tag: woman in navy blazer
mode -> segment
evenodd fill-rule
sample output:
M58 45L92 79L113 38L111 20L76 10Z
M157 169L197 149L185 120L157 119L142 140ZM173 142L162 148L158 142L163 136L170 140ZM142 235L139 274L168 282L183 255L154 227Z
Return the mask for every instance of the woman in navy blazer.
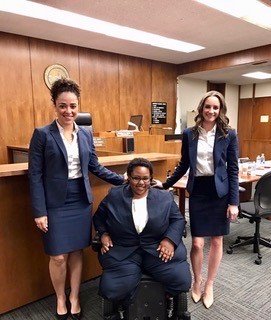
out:
M91 211L93 199L89 178L89 172L110 183L117 185L124 183L123 177L114 173L100 165L95 151L91 132L76 125L74 121L77 117L80 92L79 86L74 81L66 79L60 79L55 82L51 89L51 95L57 117L51 124L44 127L35 129L30 143L29 156L29 170L30 192L34 216L37 227L43 231L43 236L45 252L50 256L49 265L51 280L57 296L57 309L56 315L58 319L68 319L65 291L65 285L67 270L69 266L71 292L69 298L71 305L70 316L74 319L80 319L81 315L79 300L79 289L81 280L82 264L82 249L90 245L91 235Z
M100 282L100 295L107 299L126 306L131 302L141 278L143 272L149 274L155 279L163 284L167 293L169 302L182 291L188 291L191 284L191 278L189 266L186 260L186 249L183 243L182 238L185 222L171 194L165 191L150 187L153 175L153 169L151 163L143 158L135 158L127 166L128 184L112 188L109 193L100 204L93 218L95 227L101 238L102 247L99 256L99 260L103 268L103 272ZM169 303L168 308L169 317L173 310L173 304Z
M236 132L228 126L229 121L226 115L227 108L224 98L219 92L211 91L205 94L201 100L198 107L198 113L195 119L196 123L194 127L184 130L182 144L181 159L172 176L168 178L162 186L166 189L175 184L189 169L187 186L187 190L190 194L189 201L189 209L192 240L191 257L191 262L194 275L194 282L192 288L192 298L196 304L201 298L205 307L208 308L213 304L213 285L223 254L223 235L229 234L229 222L237 218L239 201L238 182L238 144ZM208 261L208 273L203 295L201 294L202 273L204 238L206 235L211 237ZM162 183L158 181L158 187Z

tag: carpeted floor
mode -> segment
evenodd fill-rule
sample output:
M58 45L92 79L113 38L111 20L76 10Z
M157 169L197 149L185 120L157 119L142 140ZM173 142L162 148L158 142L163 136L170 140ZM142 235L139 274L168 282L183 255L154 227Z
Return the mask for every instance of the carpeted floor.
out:
M235 249L232 255L227 255L226 250L229 244L235 241L236 235L250 235L254 233L254 225L250 224L247 219L239 219L237 223L232 223L231 228L231 234L225 237L224 242L224 256L217 279L214 292L215 298L215 304L208 310L200 303L194 304L189 296L189 310L191 313L191 319L198 320L271 320L271 248L262 248L263 261L261 265L253 264L256 256L252 251L252 247L250 246ZM55 305L55 297L51 296L44 299L15 310L4 315L0 316L0 320L9 320L14 319L19 320L30 319L34 320L49 319L54 319ZM96 320L102 319L101 312L101 300L97 295L99 278L83 284L81 288L81 303L84 314L83 319ZM271 221L263 220L261 227L261 234L267 236L271 235ZM189 234L189 221L188 223L188 236L184 241L189 251L192 240ZM204 275L206 278L206 269L204 269Z

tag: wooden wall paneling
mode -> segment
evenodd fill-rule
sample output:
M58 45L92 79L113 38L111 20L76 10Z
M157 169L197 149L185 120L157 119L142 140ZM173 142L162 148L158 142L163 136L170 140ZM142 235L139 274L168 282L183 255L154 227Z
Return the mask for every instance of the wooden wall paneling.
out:
M5 33L0 33L0 63L1 67L0 80L1 84L0 89L0 105L1 109L0 116L0 163L3 164L8 162L6 145L23 145L28 143L29 137L32 132L34 127L33 116L33 106L31 82L30 64L29 45L28 38Z
M48 124L54 120L55 114L49 91L44 81L44 71L49 65L56 64L61 64L68 70L70 78L79 83L79 74L78 51L77 47L64 44L31 38L30 39L31 67L33 87L34 107L35 112L34 116L35 122L35 127L39 127Z
M167 102L167 123L162 125L153 125L151 126L166 127L171 127L175 130L176 107L176 103L177 97L176 98L177 82L177 67L176 65L159 62L153 61L152 64L152 98L151 96L153 102ZM145 128L146 131L149 128Z
M119 95L118 57L118 55L84 48L79 48L80 80L82 92L81 93L81 105L82 111L87 111L92 114L93 124L93 129L95 132L109 130L115 130L120 129L120 125L119 120L120 116Z
M150 115L152 94L151 93L152 88L151 81L151 61L138 58L131 57L125 56L119 56L119 73L120 95L120 128L125 130L128 126L127 123L130 119L130 115L143 114L143 121L142 125L145 130L149 127L151 118Z
M271 119L271 97L262 97L254 99L255 103L253 110L252 131L252 135L251 138L254 139L271 139L271 125L270 127ZM261 115L268 115L269 117L269 122L260 122L260 119Z
M264 60L271 60L271 45L268 45L249 49L217 56L199 60L181 64L179 66L178 74L187 74L202 71L212 70L235 66L245 64L256 62Z
M244 139L251 139L252 117L254 116L253 113L253 99L251 98L247 98L245 99L239 99L238 114L238 127L237 132L238 130L239 148L239 153L240 157L246 157L248 151L245 147L243 141L244 143Z
M259 155L262 153L264 153L267 160L271 159L271 140L259 140L253 139L255 140L244 140L243 143L244 149L246 153L245 156L247 156L251 159L255 161L258 154Z

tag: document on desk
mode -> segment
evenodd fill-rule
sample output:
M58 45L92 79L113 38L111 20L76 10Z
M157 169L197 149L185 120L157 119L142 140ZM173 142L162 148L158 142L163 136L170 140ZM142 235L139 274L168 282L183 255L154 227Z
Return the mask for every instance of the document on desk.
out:
M266 168L264 169L259 169L255 170L255 175L258 176L262 176L267 173L271 171L271 168Z

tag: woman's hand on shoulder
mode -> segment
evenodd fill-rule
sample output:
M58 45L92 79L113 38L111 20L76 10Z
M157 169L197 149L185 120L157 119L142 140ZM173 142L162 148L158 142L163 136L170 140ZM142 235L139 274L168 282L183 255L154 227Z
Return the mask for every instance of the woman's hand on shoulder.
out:
M113 247L113 243L110 236L106 233L104 233L101 237L102 248L101 249L101 254L107 253L109 251L110 247Z
M163 185L161 181L157 179L153 179L151 182L151 186L157 188L163 189Z
M128 177L127 172L124 172L123 177L125 182L127 182L128 181Z
M234 205L229 205L227 211L227 216L230 220L231 221L236 221L236 220L238 216L239 211L238 206Z
M37 227L42 231L46 233L48 230L48 217L46 216L41 216L43 217L39 217L34 219Z

